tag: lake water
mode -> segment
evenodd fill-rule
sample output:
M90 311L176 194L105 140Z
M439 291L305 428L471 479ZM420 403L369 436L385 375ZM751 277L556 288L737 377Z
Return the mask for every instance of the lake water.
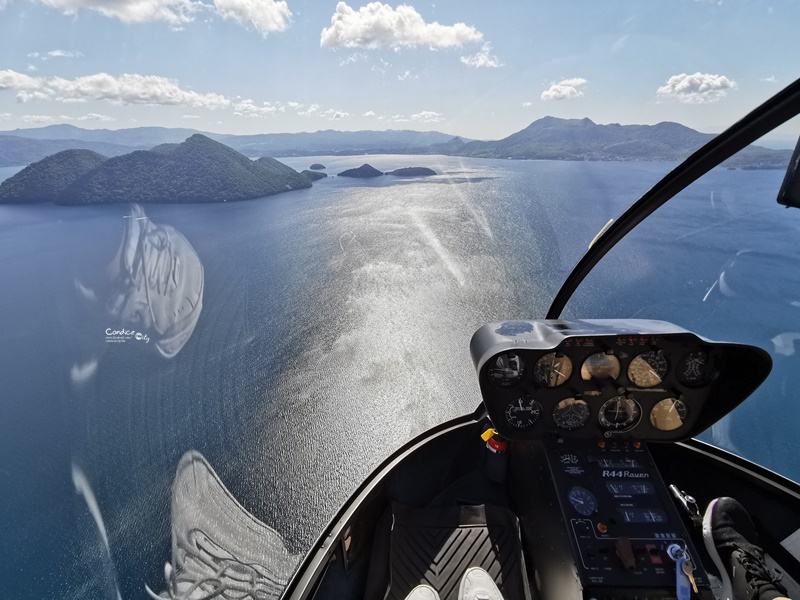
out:
M144 584L163 589L163 564L170 552L169 493L177 462L187 449L201 451L245 508L283 534L290 553L302 555L359 482L396 447L432 425L473 410L481 400L467 345L473 332L487 321L543 317L556 289L599 230L674 166L662 163L589 163L484 160L447 157L372 156L291 158L283 161L299 170L321 161L330 174L368 162L383 171L405 166L429 166L440 174L425 180L327 178L310 188L259 200L223 205L146 205L142 216L126 207L0 206L0 368L2 375L0 465L2 580L11 584L10 597L111 597L115 582L123 598L144 598ZM777 366L766 387L705 437L794 478L800 478L794 422L794 331L800 332L796 257L800 216L774 203L782 172L715 170L660 212L603 260L567 309L570 316L666 318L709 337L757 344L771 351ZM120 273L115 256L132 220L150 226L147 245L131 251L131 261L144 260L155 283L144 288ZM140 294L164 293L182 296L163 310L181 320L186 341L174 342L155 314L139 314ZM731 285L742 293L734 300L709 289L738 252L758 248L774 254L762 266L729 268ZM202 307L190 288L162 278L167 254L187 272L202 272ZM76 494L76 471L93 491L114 563L105 560L105 543L84 497ZM134 328L121 315L139 317L146 340L108 334ZM16 171L0 168L0 179Z

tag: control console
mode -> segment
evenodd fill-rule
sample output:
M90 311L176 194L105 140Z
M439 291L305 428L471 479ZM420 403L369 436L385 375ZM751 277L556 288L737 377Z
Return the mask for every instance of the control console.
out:
M676 544L691 560L694 567L693 575L698 591L692 598L713 598L707 577L671 497L655 466L645 443L636 441L553 441L545 441L545 453L563 519L572 548L578 575L582 584L584 598L674 598L676 587L676 562L667 551Z

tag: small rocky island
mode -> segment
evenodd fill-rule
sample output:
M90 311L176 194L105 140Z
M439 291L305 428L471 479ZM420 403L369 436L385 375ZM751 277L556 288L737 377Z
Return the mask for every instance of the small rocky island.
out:
M258 198L290 190L312 187L311 180L277 160L267 157L252 160L225 145L196 133L180 144L163 144L148 151L137 151L111 158L84 150L70 150L57 153L31 165L0 184L0 203L54 202L60 204L156 203L201 203L228 202Z
M436 172L428 168L422 167L407 167L398 169L384 173L367 164L364 164L357 168L346 170L338 174L341 177L369 178L387 175L406 177L416 177L436 175Z
M323 165L319 163L315 163L308 167L312 170L323 170L327 168Z
M303 170L300 174L307 177L311 182L327 177L327 173L321 173L317 171L309 170Z
M407 167L394 170L388 173L389 175L407 177L419 177L436 175L437 173L431 169L423 167Z
M339 173L338 176L342 177L363 178L371 178L385 175L384 173L367 164L363 164L362 166L353 169L349 169Z

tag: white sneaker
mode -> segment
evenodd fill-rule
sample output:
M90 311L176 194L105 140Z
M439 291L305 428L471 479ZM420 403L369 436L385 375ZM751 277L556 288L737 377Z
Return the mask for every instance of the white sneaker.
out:
M439 600L440 598L436 590L428 584L421 584L412 589L406 598L406 600Z
M166 590L157 595L146 585L145 590L151 598L158 600L276 600L281 596L292 574L299 563L299 557L289 554L281 537L276 531L247 512L230 493L202 455L194 450L182 456L172 488L172 562L165 565Z
M471 567L465 573L461 581L458 600L503 600L503 597L494 581L488 573L483 569L479 567Z

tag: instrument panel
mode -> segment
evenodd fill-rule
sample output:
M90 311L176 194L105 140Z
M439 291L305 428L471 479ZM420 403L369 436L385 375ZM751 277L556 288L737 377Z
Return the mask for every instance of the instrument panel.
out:
M623 438L662 441L688 438L698 433L736 406L764 380L772 365L766 352L754 347L712 342L666 322L637 320L569 321L550 320L546 321L520 321L490 324L476 332L471 345L484 403L497 431L510 439L537 439L545 437L592 438Z

